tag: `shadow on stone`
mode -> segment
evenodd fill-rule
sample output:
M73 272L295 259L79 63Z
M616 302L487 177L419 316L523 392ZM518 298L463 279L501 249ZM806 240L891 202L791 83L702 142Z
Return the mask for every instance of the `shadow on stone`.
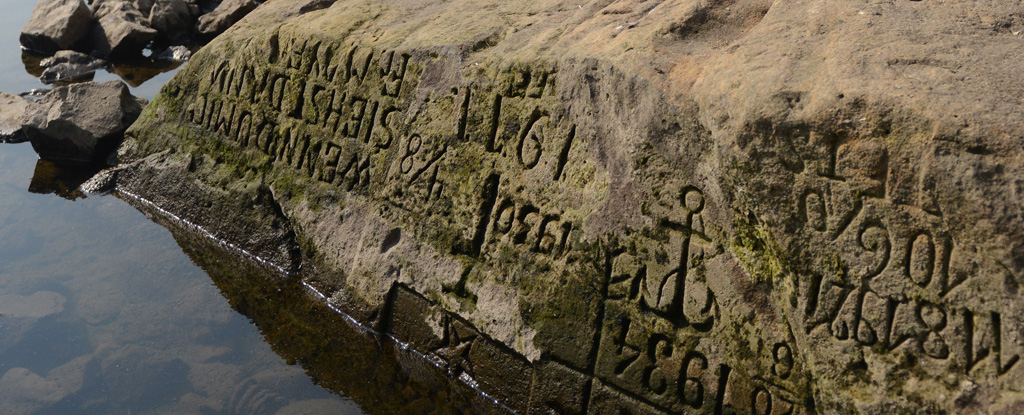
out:
M21 55L22 62L25 68L25 71L29 74L36 77L41 77L45 69L40 63L49 56L37 53L27 49L23 49Z

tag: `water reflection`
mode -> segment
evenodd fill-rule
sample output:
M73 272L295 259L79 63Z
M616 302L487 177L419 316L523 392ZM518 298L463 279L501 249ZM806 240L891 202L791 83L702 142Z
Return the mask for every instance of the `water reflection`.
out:
M0 272L0 414L58 414L171 413L194 414L428 414L507 413L504 409L413 352L353 324L315 298L296 278L287 278L135 202L135 208L114 197L91 195L86 199L77 191L78 173L36 160L29 145L5 145L0 153L0 195ZM24 192L26 184L37 191L49 191L77 201Z
M175 70L184 63L181 61L144 58L132 60L112 63L108 68L108 72L118 76L133 88L141 86L145 82L149 81L164 73L171 72Z
M156 222L170 229L182 250L203 269L235 310L251 319L274 351L288 362L300 365L316 384L353 399L367 414L506 414L508 410L463 383L449 377L445 370L412 351L405 349L388 337L372 333L331 309L303 285L298 277L285 277L273 268L260 264L158 213L129 197L124 197ZM266 395L255 408L244 399L238 404L246 407L245 413L274 413L269 409L278 408L280 413L293 406L306 408L307 403L297 403L282 396L262 391L266 384L252 380L241 388L250 388L246 396Z
M85 182L106 166L99 164L60 164L41 159L36 162L34 173L28 188L28 192L39 194L54 194L65 199L74 200L85 197L85 194L78 188Z
M148 81L166 73L172 73L185 62L178 60L139 56L137 57L120 59L109 64L103 69L109 74L116 76L133 88L138 88ZM21 59L26 73L37 78L41 78L46 67L42 65L43 60L50 56L40 55L27 50L21 50ZM90 71L79 76L53 83L56 87L80 82L101 81L110 76L97 75L96 71Z
M27 50L21 50L21 59L24 66L25 72L37 78L41 77L45 69L41 64L43 59L47 58L47 56L35 54Z
M233 310L204 272L186 257L168 232L115 197L90 197L72 202L56 197L25 192L27 185L60 193L77 188L74 175L39 162L28 144L4 145L0 161L0 271L0 414L152 414L156 413L213 414L363 413L353 402L314 384L301 367L292 366L275 353L248 319Z

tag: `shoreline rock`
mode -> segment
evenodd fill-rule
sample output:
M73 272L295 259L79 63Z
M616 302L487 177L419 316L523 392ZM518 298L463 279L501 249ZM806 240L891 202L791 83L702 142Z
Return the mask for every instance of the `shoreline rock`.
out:
M93 21L91 11L82 0L39 0L29 21L22 30L20 37L21 44L29 49L43 53L54 53L60 50L73 49L89 31Z
M91 44L97 53L106 57L122 55L136 55L152 40L157 37L157 30L148 27L146 19L135 5L127 1L107 1L98 4L94 12L99 23L94 26L91 38Z
M240 19L257 7L258 3L254 0L224 0L211 12L199 17L197 31L201 34L207 36L214 36L226 30Z
M1024 386L1021 284L1024 280L1023 108L1019 104L1024 46L1016 36L1018 3L831 2L743 0L725 3L670 1L653 4L565 4L552 1L523 2L431 1L416 4L355 0L318 10L294 2L271 0L195 55L131 128L118 153L117 185L250 252L295 271L333 307L419 351L519 413L691 413L1017 413L1024 401L1014 392Z
M258 0L224 0L208 1L164 0L98 0L91 3L91 8L81 0L40 0L33 12L33 16L22 30L20 40L23 47L38 54L52 55L60 51L77 51L100 57L120 59L141 57L145 48L153 48L152 53L174 46L197 46L225 30L260 4Z
M131 95L126 84L118 80L101 83L85 83L55 88L42 98L32 103L26 112L23 131L40 157L48 160L88 162L103 158L120 143L124 131L135 121L142 109L143 103Z

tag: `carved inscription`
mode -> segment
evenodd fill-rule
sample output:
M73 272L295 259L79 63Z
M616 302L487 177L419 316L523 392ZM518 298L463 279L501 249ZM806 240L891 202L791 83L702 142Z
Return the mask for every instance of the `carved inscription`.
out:
M741 413L790 414L805 413L804 398L781 386L796 371L796 361L792 349L786 342L765 348L762 365L770 378L740 374L718 354L709 354L698 344L719 326L718 298L708 283L707 263L722 251L705 231L703 214L705 202L704 193L694 186L684 186L664 194L665 198L649 208L650 215L656 219L658 227L642 236L632 236L610 253L608 290L594 375L605 385L670 413Z
M182 115L186 121L218 134L240 147L254 149L268 156L276 165L287 166L307 177L338 188L379 198L397 209L417 214L461 219L443 226L455 228L457 252L476 256L503 243L557 260L565 254L574 224L561 209L530 200L521 187L499 191L495 174L523 172L538 186L551 186L564 178L572 165L576 126L569 122L557 98L553 97L554 70L515 67L500 71L495 78L452 89L450 94L415 92L422 66L411 53L339 44L334 41L284 35L271 35L264 61L243 58L218 64L203 79L205 93L187 104ZM454 153L475 153L480 165L470 171Z
M549 212L543 212L535 206L527 202L516 202L513 198L506 196L498 200L489 216L490 220L487 229L488 239L493 243L503 243L525 247L531 252L551 256L556 258L565 253L573 226L571 222L563 221L559 213Z
M487 152L497 154L512 161L515 168L527 170L544 169L552 180L557 181L562 178L576 134L576 125L564 121L564 115L552 112L549 95L553 93L554 76L552 71L533 69L522 69L512 68L503 73L492 88L474 88L468 87L456 92L456 101L460 103L457 110L458 116L457 128L459 140L483 144Z
M659 225L666 235L659 240L643 237L638 238L640 242L635 246L617 253L613 262L609 291L609 299L626 301L634 304L640 311L656 316L678 328L689 327L699 332L706 332L712 329L717 308L715 296L707 286L704 264L712 250L710 238L702 232L703 194L695 188L687 187L680 191L675 211L680 213L664 217Z
M395 140L399 95L404 84L410 57L406 54L353 47L345 54L333 53L339 46L317 41L295 44L299 40L288 38L280 40L275 37L273 41L291 45L295 49L271 53L268 65L257 62L223 63L209 73L207 95L199 97L187 107L183 115L187 121L218 133L240 146L258 149L276 162L291 167L311 178L349 190L366 187L375 169L373 156L391 148Z
M580 155L585 139L555 97L555 69L511 67L498 72L493 79L482 79L449 90L417 89L426 56L282 35L270 38L264 61L240 59L217 66L203 78L207 92L186 103L182 118L233 145L262 153L275 165L343 191L377 199L392 212L422 228L445 228L437 234L453 239L451 252L483 269L491 258L508 250L527 255L541 273L556 260L567 263L581 225L580 208L548 199L548 192L580 179ZM800 365L795 349L780 339L765 340L756 353L761 372L749 373L703 342L725 327L708 268L725 250L705 228L705 195L699 187L683 186L666 190L661 201L650 207L651 229L627 234L607 248L594 276L605 296L584 333L594 351L560 361L558 356L544 356L579 387L582 403L556 396L537 404L552 411L601 413L603 407L633 412L796 414L807 413L806 396L792 392ZM800 195L800 209L810 229L833 240L853 239L857 248L855 258L835 273L800 280L806 331L827 330L837 339L918 348L940 360L950 358L956 329L968 320L929 301L894 297L872 286L896 258L908 264L904 278L922 287L949 287L947 264L952 244L943 233L924 228L910 241L897 240L885 222L870 219L871 207L840 185L808 186ZM464 320L447 314L425 351L452 375L470 383L488 380L485 355L501 355L521 366L527 364ZM971 317L970 358L978 368L985 360L997 360L997 366L1012 368L1017 358L998 336L1007 331L989 316ZM855 183L840 157L817 169L821 182ZM476 302L466 272L455 290L444 286L441 296L453 293ZM865 182L871 190L862 197L879 197L876 184ZM518 391L537 388L527 376Z
M1023 349L1018 328L1003 319L998 299L978 310L957 306L963 294L957 294L978 266L968 265L976 261L950 233L932 196L924 194L897 200L889 196L889 161L887 152L875 144L844 140L839 137L820 137L810 134L809 142L827 150L825 155L805 162L811 168L798 170L795 212L803 223L805 235L822 244L813 246L816 257L830 259L819 262L816 271L803 273L797 277L799 311L806 334L825 334L836 341L856 343L871 353L888 353L897 349L908 350L924 359L964 370L967 376L1004 376L1016 367ZM901 202L926 201L912 207ZM931 191L918 185L917 192Z

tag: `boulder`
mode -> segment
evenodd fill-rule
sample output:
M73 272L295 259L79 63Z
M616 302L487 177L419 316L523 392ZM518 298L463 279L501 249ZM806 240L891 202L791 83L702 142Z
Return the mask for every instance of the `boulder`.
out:
M62 50L57 52L54 56L45 59L40 63L45 69L40 77L43 84L50 84L58 82L71 80L85 76L90 76L97 70L107 66L107 62L103 60L79 52Z
M97 19L102 17L112 11L118 9L117 3L127 3L145 17L149 17L150 11L155 4L157 0L95 0L91 5L95 16Z
M256 8L258 4L255 0L224 0L211 12L199 17L198 32L203 35L212 36L220 33L230 27L247 14Z
M55 88L43 98L33 103L28 110L24 131L36 152L44 159L62 161L92 161L104 158L120 141L125 130L138 116L142 108L140 101L131 95L127 86L122 81L110 81L103 83L83 83Z
M94 26L92 34L92 44L97 54L108 57L115 56L138 55L145 46L157 36L157 31L149 26L146 18L133 2L113 0L100 3L95 9L95 13L98 19L98 24Z
M63 49L71 49L77 45L79 41L87 36L92 24L92 15L87 5L81 0L40 0L36 5L29 21L22 29L19 42L26 48L41 53L50 54Z
M25 122L25 115L30 102L19 96L11 94L0 92L0 143L15 143L27 140L22 128Z
M173 44L181 44L187 41L192 35L196 24L196 20L188 4L183 0L156 0L149 12L148 22L150 27L158 31L158 38Z
M285 270L307 270L293 277L314 294L307 296L387 334L518 413L654 413L765 414L1020 413L1024 400L1024 220L1024 3L1013 1L764 0L595 2L471 0L345 0L322 10L297 1L269 0L195 54L133 125L119 151L118 186Z

